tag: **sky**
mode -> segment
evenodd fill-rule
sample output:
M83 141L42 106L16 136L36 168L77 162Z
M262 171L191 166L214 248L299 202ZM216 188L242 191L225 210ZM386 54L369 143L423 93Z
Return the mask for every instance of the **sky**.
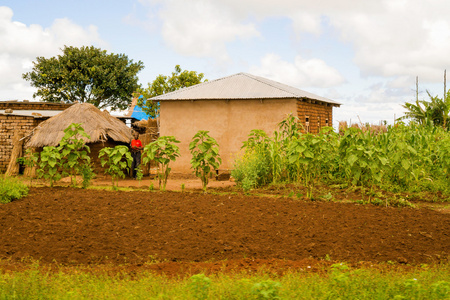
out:
M64 46L94 46L112 53L122 53L134 61L142 61L145 67L138 75L140 83L145 87L160 74L170 75L177 63L184 70L202 72L209 81L242 72L264 77L334 100L342 104L340 108L333 108L334 126L340 121L377 124L384 120L391 124L405 113L402 104L416 100L416 76L419 83L419 99L429 100L427 91L442 98L444 91L444 70L450 69L450 1L443 0L219 0L7 0L0 0L0 100L33 100L34 89L21 75L30 71L36 58L42 56L48 58L61 54Z

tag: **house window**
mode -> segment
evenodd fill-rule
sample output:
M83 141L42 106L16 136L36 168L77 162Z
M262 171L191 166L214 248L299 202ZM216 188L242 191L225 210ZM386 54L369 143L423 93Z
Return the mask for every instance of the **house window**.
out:
M309 116L305 116L305 132L307 133L311 132L310 131Z
M325 125L328 126L329 126L329 122L328 119L329 118L325 119Z

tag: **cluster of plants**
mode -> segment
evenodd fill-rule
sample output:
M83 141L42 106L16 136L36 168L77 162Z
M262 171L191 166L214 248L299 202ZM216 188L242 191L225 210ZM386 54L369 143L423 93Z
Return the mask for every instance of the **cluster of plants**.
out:
M208 131L199 130L194 136L189 146L192 157L190 163L195 175L202 181L203 190L206 191L208 179L213 171L219 168L221 161L219 153L219 147L215 139L209 135ZM176 160L176 158L180 156L179 148L175 144L180 142L172 136L162 136L153 142L145 146L143 152L144 156L143 161L144 165L154 160L158 165L157 175L159 180L159 186L161 190L165 190L167 180L171 170L169 163Z
M37 167L38 177L46 179L50 186L65 176L70 176L73 187L77 185L76 175L82 176L83 180L82 184L85 189L95 175L93 171L89 155L90 150L83 140L90 138L85 132L81 124L73 123L64 130L64 135L58 146L46 146L40 153L33 153L30 149L26 151L24 157L20 158L20 163L30 168ZM199 131L193 138L189 146L192 155L191 164L195 174L201 179L203 188L206 192L208 179L213 171L219 167L221 160L219 153L219 147L215 139L210 136L208 131ZM164 191L171 169L168 164L180 155L179 148L175 145L180 142L172 136L162 136L153 142L146 145L143 150L142 165L147 165L149 162L154 162L158 165L157 174L160 189ZM130 170L132 163L132 156L127 146L119 145L113 148L107 147L100 150L99 155L102 167L106 168L105 172L111 176L113 189L117 189L119 178L124 178ZM142 179L142 166L136 170L138 179Z
M312 199L314 188L318 183L331 184L342 183L346 186L358 186L371 190L376 187L395 192L406 191L440 191L446 194L450 192L448 185L450 173L450 133L441 127L399 122L393 126L389 126L387 132L376 133L355 128L348 128L341 136L328 127L323 128L319 134L303 133L301 126L295 117L290 116L279 124L279 128L271 136L260 130L252 130L247 141L243 145L243 154L236 159L232 175L238 184L245 190L281 182L303 184L307 189L308 197Z
M37 163L37 173L38 177L48 180L51 186L60 179L65 176L70 176L72 185L76 187L76 175L83 175L83 187L89 185L89 181L93 172L91 166L90 158L88 154L91 150L85 143L83 138L90 139L89 135L84 130L81 124L73 123L64 130L64 135L58 146L46 146L40 153L39 159L33 154L29 152L25 157L24 161L27 166L32 167Z
M24 157L19 159L20 163L30 168L36 167L37 176L48 181L50 186L63 177L70 176L72 186L77 186L77 176L82 176L82 187L85 188L89 186L91 181L95 175L92 166L91 160L89 156L90 148L85 144L85 140L90 138L81 125L77 123L72 123L64 130L64 134L58 146L47 146L39 153L34 153L29 149L26 150ZM121 158L117 159L117 154L118 150L121 154L129 149L125 146L117 146L114 152L109 148L102 149L99 156L105 155L107 157L102 159L102 165L109 164L107 172L112 175L113 181L117 176L124 175L122 162L120 162Z

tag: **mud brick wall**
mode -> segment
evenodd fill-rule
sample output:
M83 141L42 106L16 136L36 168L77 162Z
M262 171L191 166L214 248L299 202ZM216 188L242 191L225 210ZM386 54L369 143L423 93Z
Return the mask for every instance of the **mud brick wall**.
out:
M297 115L300 121L304 128L304 132L318 133L322 127L327 126L332 126L332 110L333 106L329 104L321 102L315 101L306 100L298 99L297 102Z
M74 104L57 103L39 102L7 101L0 101L0 110L8 109L17 110L64 110Z
M4 173L6 170L10 160L13 146L13 138L16 132L21 132L25 135L29 133L33 129L40 123L45 119L30 117L32 116L22 116L0 115L0 173Z
M18 101L0 101L0 110L12 109L13 113L10 115L8 114L0 115L0 173L4 173L6 170L10 160L13 146L12 142L15 132L21 132L26 135L39 124L48 118L36 118L32 116L18 116L14 114L14 111L25 110L32 110L36 111L43 110L57 110L62 111L74 104L40 102Z

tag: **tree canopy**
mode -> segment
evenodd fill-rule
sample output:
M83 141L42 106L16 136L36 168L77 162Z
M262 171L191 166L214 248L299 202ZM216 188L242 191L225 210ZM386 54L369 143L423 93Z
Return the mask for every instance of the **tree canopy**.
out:
M76 101L90 103L99 108L126 109L131 102L131 94L139 88L137 73L145 67L141 61L135 63L123 54L107 54L106 50L102 50L92 46L88 47L84 46L80 48L69 46L64 46L62 55L49 58L37 57L32 71L22 75L24 79L31 82L31 85L38 89L33 97L39 96L43 101L52 102L62 102L71 103Z
M152 117L156 117L159 113L159 103L151 100L151 98L171 92L175 91L179 89L195 85L207 81L207 79L203 80L205 74L194 71L182 70L180 65L175 65L175 71L170 76L160 75L151 83L148 83L148 87L145 89L139 88L136 92L137 95L142 95L143 97L138 98L138 106L140 106L145 113Z

